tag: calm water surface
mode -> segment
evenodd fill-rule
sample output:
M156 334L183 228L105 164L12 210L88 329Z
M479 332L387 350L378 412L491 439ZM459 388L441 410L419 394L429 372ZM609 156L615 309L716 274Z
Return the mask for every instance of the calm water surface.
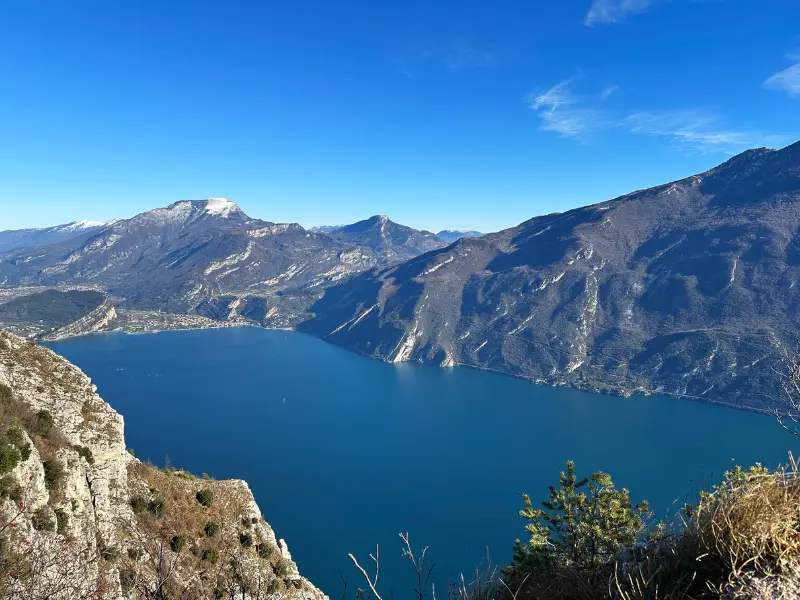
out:
M648 499L661 516L671 517L682 503L735 462L778 464L800 445L769 417L676 399L657 397L623 399L535 385L508 377L467 369L446 369L414 364L393 365L367 359L303 334L246 327L143 335L107 334L70 340L50 345L92 377L104 399L125 416L126 440L140 458L162 465L168 455L173 465L218 478L247 479L267 520L286 541L302 573L334 598L341 597L340 569L349 580L349 592L362 585L347 558L348 551L364 558L380 543L382 579L399 593L412 585L400 552L399 532L410 531L412 542L431 546L439 587L480 563L488 549L495 562L508 561L513 540L525 534L518 514L523 491L542 499L567 459L575 459L580 474L605 469L638 500Z

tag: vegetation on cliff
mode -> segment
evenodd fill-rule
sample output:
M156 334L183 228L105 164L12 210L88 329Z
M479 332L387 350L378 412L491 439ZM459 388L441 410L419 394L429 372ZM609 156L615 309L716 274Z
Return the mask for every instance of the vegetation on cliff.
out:
M171 468L163 470L137 460L125 449L122 418L98 396L85 374L43 347L5 332L0 332L0 600L199 600L287 598L321 600L325 596L300 575L283 540L279 540L263 518L245 481L218 481Z

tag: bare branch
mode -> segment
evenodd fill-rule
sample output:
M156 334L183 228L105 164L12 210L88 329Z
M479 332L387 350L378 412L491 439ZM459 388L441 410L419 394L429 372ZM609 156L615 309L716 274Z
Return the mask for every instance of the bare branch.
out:
M376 546L376 556L369 554L375 563L376 569L374 581L371 580L365 569L357 561L353 554L347 554L362 574L369 586L372 592L378 600L383 600L376 588L378 580L379 568L379 546Z

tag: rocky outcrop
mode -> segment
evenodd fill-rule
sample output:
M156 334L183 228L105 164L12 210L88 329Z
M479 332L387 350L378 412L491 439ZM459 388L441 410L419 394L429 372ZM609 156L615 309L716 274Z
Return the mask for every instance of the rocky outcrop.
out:
M0 562L9 575L0 580L0 598L71 600L76 598L143 599L156 588L175 590L175 597L212 598L231 586L239 586L240 597L254 600L278 593L308 600L324 600L324 595L301 577L286 548L264 520L246 482L205 480L177 470L164 471L137 461L125 448L123 419L99 395L87 375L51 351L5 331L0 334Z

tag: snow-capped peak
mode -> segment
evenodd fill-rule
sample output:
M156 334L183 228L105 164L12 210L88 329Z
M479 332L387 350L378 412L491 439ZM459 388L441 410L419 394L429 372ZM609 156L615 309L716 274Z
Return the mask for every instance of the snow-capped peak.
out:
M223 218L228 218L232 210L233 211L237 211L240 209L237 205L226 198L209 198L206 202L205 213L219 216Z
M106 225L106 222L83 220L79 220L63 225L57 227L58 231L70 232L75 231L79 231L87 229L97 228Z

